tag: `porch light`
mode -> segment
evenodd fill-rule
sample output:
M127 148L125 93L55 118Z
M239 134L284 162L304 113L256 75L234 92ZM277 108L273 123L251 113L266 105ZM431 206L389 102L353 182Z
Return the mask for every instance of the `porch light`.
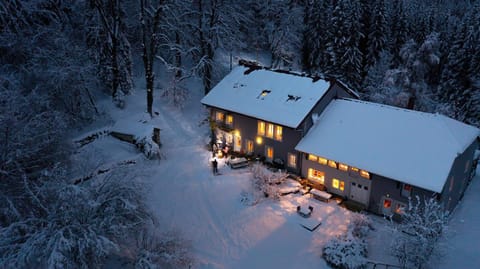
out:
M240 135L240 131L239 130L235 130L234 133L235 136L239 137Z
M258 136L256 138L256 143L260 145L260 143L261 145L263 141L262 137Z

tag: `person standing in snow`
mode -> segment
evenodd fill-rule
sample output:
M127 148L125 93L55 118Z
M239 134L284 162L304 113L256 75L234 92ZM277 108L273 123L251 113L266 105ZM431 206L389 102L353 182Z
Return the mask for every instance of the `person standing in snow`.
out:
M212 162L213 173L215 176L218 172L218 163L215 157Z

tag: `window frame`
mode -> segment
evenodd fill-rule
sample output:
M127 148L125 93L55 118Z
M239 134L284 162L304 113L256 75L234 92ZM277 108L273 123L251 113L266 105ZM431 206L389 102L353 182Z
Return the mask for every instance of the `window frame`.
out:
M267 146L266 144L265 149L265 156L267 160L272 161L273 161L274 157L274 148L270 146ZM269 152L271 149L271 157L269 156Z
M215 111L215 121L217 122L221 122L223 123L225 119L225 113L220 111Z
M273 139L274 138L275 130L275 125L271 123L267 123L266 125L265 134L266 137L269 138Z
M228 113L225 117L225 124L229 126L233 126L233 115L229 114Z
M308 175L307 175L309 179L315 180L319 181L320 184L324 185L325 181L325 172L311 168L309 168L308 171Z
M274 132L274 139L278 141L282 141L283 137L283 127L278 125L275 125Z
M288 159L287 163L288 167L295 168L297 168L297 155L289 152L287 155L287 159ZM294 162L294 163L291 162L293 158Z
M254 142L251 140L246 139L245 141L246 147L246 153L253 153L254 151ZM251 151L250 149L251 147Z
M266 123L263 121L258 121L257 126L257 135L261 136L265 136L266 127Z

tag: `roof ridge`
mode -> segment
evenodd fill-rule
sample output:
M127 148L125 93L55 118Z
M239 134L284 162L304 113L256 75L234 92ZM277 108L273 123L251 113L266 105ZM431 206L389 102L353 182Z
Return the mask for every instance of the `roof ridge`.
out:
M339 99L347 101L355 102L373 106L381 107L393 110L403 111L404 112L417 114L426 116L427 117L433 117L437 114L440 114L438 113L433 113L415 110L399 107L393 105L377 103L375 102L349 98L341 97L343 98L339 98Z

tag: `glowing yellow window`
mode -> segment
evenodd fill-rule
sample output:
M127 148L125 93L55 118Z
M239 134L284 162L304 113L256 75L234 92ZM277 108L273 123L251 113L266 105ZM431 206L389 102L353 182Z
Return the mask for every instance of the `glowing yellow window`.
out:
M266 137L273 138L274 134L274 125L269 123L267 125L266 133Z
M320 182L318 183L324 184L324 178L325 176L324 172L319 171L311 168L309 168L308 171L308 178L311 179L317 180Z
M283 128L280 126L276 126L275 131L275 139L279 141L282 141L282 136Z
M368 172L364 170L360 170L360 175L365 178L370 179L370 175L369 172Z
M348 171L348 166L344 164L340 163L339 164L339 170L346 171Z
M327 165L328 160L324 158L320 157L318 157L318 163L322 164L323 165Z
M217 111L215 116L215 120L218 121L219 121L223 122L224 120L224 113L220 112Z
M332 187L338 189L342 191L344 190L344 181L340 181L340 180L334 178L332 181Z
M315 161L315 163L318 159L318 157L312 154L308 154L308 160L313 161Z
M359 169L355 167L350 167L351 171L355 172L359 172Z
M266 146L266 158L270 160L272 160L274 155L274 152L273 147Z
M231 126L232 124L233 126L233 116L231 115L227 115L226 118L226 124Z
M246 145L247 153L252 153L254 149L254 145L253 141L249 140L246 140Z
M328 160L328 166L332 167L333 168L337 168L337 166L336 162L332 161L333 160Z
M288 166L294 168L296 168L297 164L297 156L296 154L288 153Z
M261 121L258 121L258 126L257 133L258 135L263 136L265 135L265 122Z

